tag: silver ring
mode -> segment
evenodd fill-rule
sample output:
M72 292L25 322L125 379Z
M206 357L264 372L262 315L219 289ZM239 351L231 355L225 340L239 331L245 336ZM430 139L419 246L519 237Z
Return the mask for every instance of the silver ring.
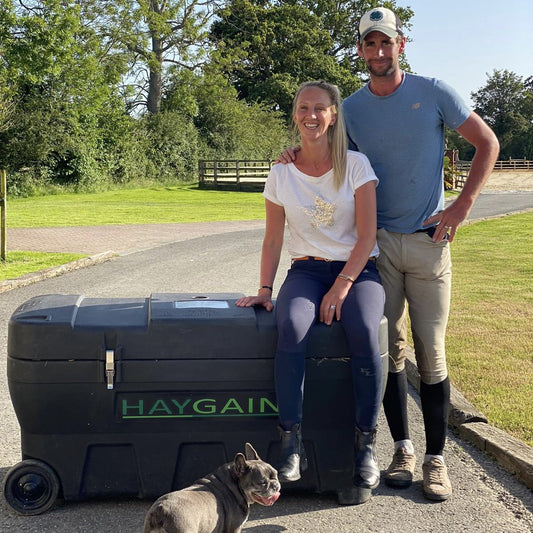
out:
M452 226L444 226L446 230L448 230L452 229Z
M330 309L336 309L336 305L330 305Z

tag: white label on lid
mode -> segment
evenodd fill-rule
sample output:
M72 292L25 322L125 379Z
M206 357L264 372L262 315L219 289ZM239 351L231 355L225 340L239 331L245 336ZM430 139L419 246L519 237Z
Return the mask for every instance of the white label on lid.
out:
M174 301L174 308L179 309L193 309L197 308L206 309L204 308L213 309L226 309L230 307L227 301L213 300L188 300L186 301Z

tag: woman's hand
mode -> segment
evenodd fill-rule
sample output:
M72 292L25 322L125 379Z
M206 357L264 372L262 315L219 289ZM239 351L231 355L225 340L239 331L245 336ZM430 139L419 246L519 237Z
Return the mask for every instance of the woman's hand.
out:
M267 290L264 294L260 294L257 296L250 296L239 298L235 303L236 306L241 307L262 306L268 311L272 311L274 307L271 298L271 294L266 294Z
M324 296L321 303L319 313L319 320L327 325L331 325L334 318L340 321L342 306L351 287L352 282L338 278L328 292Z

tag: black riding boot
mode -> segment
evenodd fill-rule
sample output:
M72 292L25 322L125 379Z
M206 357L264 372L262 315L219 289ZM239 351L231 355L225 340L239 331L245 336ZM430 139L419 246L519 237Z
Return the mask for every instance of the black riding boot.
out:
M278 427L281 438L281 445L280 460L278 468L278 477L281 482L292 482L300 479L300 473L307 469L307 460L304 448L302 443L301 430L300 424L295 424L290 431L285 431L282 427Z
M355 437L355 470L354 474L353 485L350 489L338 492L339 499L339 503L346 505L355 505L367 502L371 496L371 490L377 487L380 481L380 471L377 460L376 447L376 429L366 433L361 432L356 426Z

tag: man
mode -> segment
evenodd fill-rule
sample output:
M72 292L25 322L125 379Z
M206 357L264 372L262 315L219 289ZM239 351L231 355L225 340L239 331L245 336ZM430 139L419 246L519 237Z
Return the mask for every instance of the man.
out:
M452 490L443 456L446 434L450 389L445 356L445 333L449 311L451 288L451 263L449 247L459 226L466 218L493 168L499 152L499 143L493 132L479 116L470 110L458 94L442 81L404 73L399 67L399 56L404 50L406 41L399 18L388 8L374 8L363 15L359 24L358 53L365 60L370 76L370 82L346 99L343 104L350 149L357 149L367 156L380 182L376 190L379 256L377 264L386 293L385 313L389 327L389 373L383 403L395 450L392 461L385 473L385 482L392 487L408 487L412 483L416 459L409 433L407 413L407 378L405 369L407 326L406 303L408 308L418 369L421 377L420 394L426 438L426 447L423 465L423 492L428 499L440 501L450 498ZM476 148L469 175L461 193L451 206L444 208L443 164L444 152L444 124L455 130ZM296 156L289 148L279 160L287 163Z
M370 76L369 83L346 99L343 104L351 149L357 149L367 155L380 181L377 191L379 268L386 294L385 314L388 320L390 365L384 400L384 409L395 447L393 459L385 474L385 482L392 487L409 487L412 482L416 459L409 435L407 415L407 379L405 370L406 344L406 302L409 312L417 364L421 376L420 393L426 438L425 458L422 466L424 495L431 500L446 500L453 493L443 456L446 434L450 388L446 365L444 340L449 310L451 282L451 264L449 248L459 226L466 218L493 168L499 152L499 143L493 132L479 116L470 110L454 90L441 81L405 73L399 68L399 56L404 50L406 41L399 18L388 8L374 8L362 16L359 27L358 53L365 60ZM443 167L444 145L444 124L455 130L476 148L469 175L461 193L452 205L444 209Z

